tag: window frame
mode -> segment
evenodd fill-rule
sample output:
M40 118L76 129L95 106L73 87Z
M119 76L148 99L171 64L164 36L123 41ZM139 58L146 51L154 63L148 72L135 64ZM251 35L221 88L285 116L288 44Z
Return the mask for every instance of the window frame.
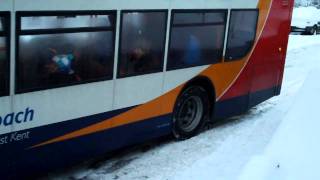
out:
M89 83L113 80L114 70L114 63L116 44L117 19L117 10L94 10L90 11L84 10L78 11L16 11L16 36L15 40L16 44L15 56L16 54L15 75L15 93L20 94L38 91L48 90L53 89L66 87L78 85L89 84ZM80 82L75 82L57 85L41 87L18 89L19 65L20 60L19 53L20 47L19 40L20 36L27 35L41 35L64 34L80 33L101 32L107 32L109 31L113 31L112 35L113 37L112 43L113 51L111 59L112 59L112 74L108 76L103 77L89 80L85 80ZM107 27L87 27L65 28L56 28L42 29L22 30L21 25L22 17L32 17L55 16L68 16L70 15L112 15L114 18L114 22L113 26Z
M151 74L163 72L164 63L165 59L166 42L167 36L168 38L167 31L168 24L169 10L167 9L127 9L125 10L121 10L120 13L120 19L119 38L118 52L117 65L117 72L116 77L117 79L121 79L125 78ZM119 74L120 72L121 49L122 47L122 34L123 26L122 24L125 12L126 13L163 13L165 14L165 18L164 35L162 45L163 45L163 49L161 49L163 53L162 58L161 66L159 70L156 70L138 73L122 75Z
M11 71L10 67L11 61L11 15L9 11L0 11L0 17L4 17L5 21L5 26L3 29L3 31L0 31L0 37L5 37L7 53L6 53L7 69L7 73L8 73L5 84L6 87L4 92L0 92L0 97L9 96L10 94L10 77Z
M224 24L225 28L224 27L223 42L221 51L220 60L218 62L210 64L202 63L199 65L181 66L177 66L173 68L168 68L168 63L167 63L166 67L166 71L172 71L177 70L184 69L209 65L221 63L223 62L223 55L225 43L225 39L227 35L226 26L227 28L228 14L228 9L172 9L171 14L169 37L168 51L167 62L168 62L169 58L169 54L170 52L172 32L174 27L197 27L210 26L219 25L222 23L194 23L180 24L174 25L174 14L177 13L217 13L221 12L225 14L224 15L225 20L223 24Z
M228 29L227 39L225 48L225 54L224 61L227 62L239 61L240 60L246 56L248 55L248 54L252 49L253 48L256 41L257 35L258 21L259 23L260 10L257 8L249 9L251 8L247 8L245 9L231 9L230 14L229 24ZM230 31L231 27L230 25L232 21L232 12L237 12L240 11L246 12L250 11L254 11L257 12L256 22L254 34L255 34L254 40L251 46L247 52L241 57L237 57L232 59L230 59L226 56L227 54L229 42L230 35Z

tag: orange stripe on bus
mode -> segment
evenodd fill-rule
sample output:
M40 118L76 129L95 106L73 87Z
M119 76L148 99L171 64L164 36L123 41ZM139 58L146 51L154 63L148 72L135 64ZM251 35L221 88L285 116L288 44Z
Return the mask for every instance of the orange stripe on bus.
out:
M159 97L145 104L141 105L121 114L110 119L107 119L99 123L90 126L59 137L31 147L32 148L33 148L45 145L74 138L106 130L112 128L136 122L150 118L159 116L170 113L170 111L173 107L173 106L168 109L162 109L161 106L163 102L164 97L170 97L174 96L179 93L182 87L183 86L180 86L162 96Z
M50 140L44 142L31 147L34 148L50 144L67 140L90 134L100 132L109 129L132 123L163 115L168 114L172 112L174 107L175 101L182 89L184 85L183 84L157 98L112 118L105 120L101 122L87 127ZM230 85L237 77L246 63L250 58L252 52L245 57L238 61L224 63L212 65L199 74L209 77L215 85L217 97L221 95ZM259 37L263 30L264 25L268 16L270 5L272 2L272 0L260 0L258 7L260 12L257 30L257 37ZM255 46L258 41L256 37Z

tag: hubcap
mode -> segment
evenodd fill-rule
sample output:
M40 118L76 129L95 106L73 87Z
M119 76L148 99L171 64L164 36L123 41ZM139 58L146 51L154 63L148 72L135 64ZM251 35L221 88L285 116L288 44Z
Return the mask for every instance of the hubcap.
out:
M178 113L178 117L177 121L181 129L186 132L190 132L194 130L198 125L201 120L203 112L203 106L201 98L197 96L192 96L185 100L181 107L179 112Z

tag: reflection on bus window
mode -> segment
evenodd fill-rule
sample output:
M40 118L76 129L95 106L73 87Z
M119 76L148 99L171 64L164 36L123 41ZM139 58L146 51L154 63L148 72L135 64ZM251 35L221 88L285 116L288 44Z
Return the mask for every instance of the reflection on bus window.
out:
M73 28L94 27L111 27L114 22L113 16L103 15L83 15L81 16L51 16L29 17L22 17L21 26L22 30L43 29L50 29L69 28Z
M199 13L173 12L173 23L171 29L170 47L169 49L167 69L171 70L196 66L211 64L219 62L222 58L223 45L224 41L225 28L226 18L226 11L221 11L219 12L207 12Z
M225 21L225 14L223 13L175 13L174 16L174 25L185 24L183 25L190 24L201 24L206 23L204 24L215 23L224 23Z
M251 49L254 43L254 38L255 40L257 21L258 15L258 11L256 10L233 10L231 13L230 25L229 30L228 40L226 54L226 60L236 60L241 58L245 56Z
M37 90L47 89L51 88L102 80L111 79L113 75L114 40L114 29L102 30L93 28L86 32L79 32L79 28L72 32L64 33L60 31L57 33L52 33L52 31L48 34L44 31L33 30L24 32L22 29L22 35L19 35L19 42L17 78L17 92L23 92ZM63 25L63 27L74 27L77 22ZM48 26L47 27L57 27L56 25ZM29 23L27 26L31 27ZM49 18L48 22L51 22Z
M163 64L164 49L166 26L166 12L124 12L122 20L121 43L119 59L119 67L118 74L120 77L151 73L154 72L158 72L162 70Z
M8 95L9 93L9 57L8 46L9 30L9 26L7 23L10 17L5 15L0 17L0 96Z
M1 37L0 35L0 96L1 96L7 93L8 91L7 83L8 79L8 72L9 74L8 65L7 54L6 39L5 37Z
M4 18L2 17L0 17L0 32L3 31L4 31Z

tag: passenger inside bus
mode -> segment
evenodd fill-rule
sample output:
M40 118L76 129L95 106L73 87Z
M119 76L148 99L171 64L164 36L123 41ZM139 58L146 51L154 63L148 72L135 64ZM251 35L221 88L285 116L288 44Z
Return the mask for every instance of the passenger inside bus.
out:
M193 35L190 35L189 38L188 43L186 45L186 50L184 54L184 62L188 65L192 65L196 64L200 61L201 57L201 46L199 41L197 37Z
M146 70L148 65L148 61L152 59L152 58L148 50L144 49L140 47L134 49L130 56L129 61L127 68L127 73L129 74L142 72Z
M45 88L50 87L84 82L99 79L112 77L113 71L113 43L112 32L100 32L88 33L83 33L60 34L52 35L45 35L23 36L20 37L20 46L19 63L18 65L20 74L18 74L18 87L22 89L37 88Z
M139 74L151 70L149 69L154 69L155 66L157 66L157 60L154 59L157 57L154 57L152 52L150 43L145 39L141 38L135 43L137 45L133 45L132 49L128 54L127 62L123 67L122 65L121 72L123 74Z
M171 45L168 56L168 68L171 69L185 68L195 66L208 64L212 64L219 61L221 59L223 39L223 30L224 26L220 26L210 27L207 26L203 27L195 27L177 28L173 29L171 40Z
M18 90L23 91L38 89L48 89L57 86L64 86L83 83L100 80L111 79L113 75L114 45L114 31L113 29L115 21L114 15L62 15L53 16L27 16L21 18L21 31L24 35L19 35L19 48L17 66L18 64L17 79L17 86ZM86 29L82 33L82 27Z
M216 63L220 61L222 57L222 53L224 37L225 25L225 15L223 12L201 13L178 13L173 13L174 15L171 35L170 40L170 45L168 55L168 60L167 69L170 70L210 64Z
M67 45L62 46L61 50L60 51L54 48L48 48L44 55L44 56L48 56L47 58L43 57L47 60L43 61L39 61L39 66L40 70L43 70L43 75L42 79L50 85L51 84L58 84L69 83L79 81L81 81L81 79L77 72L75 70L75 65L80 57L80 55L78 51L73 49L71 45L65 44Z
M166 21L164 12L137 12L133 13L129 12L130 13L124 13L123 18L122 24L121 41L121 51L119 62L119 74L121 77L138 75L157 72L162 70L163 55L165 31L165 25Z

